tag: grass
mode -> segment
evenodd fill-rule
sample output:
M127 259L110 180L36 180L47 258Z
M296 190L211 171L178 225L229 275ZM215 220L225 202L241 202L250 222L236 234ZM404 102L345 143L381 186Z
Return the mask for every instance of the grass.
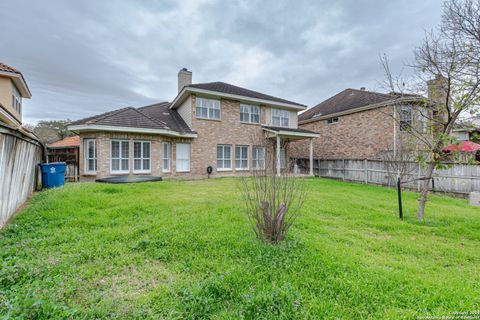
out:
M87 183L69 184L64 188L42 192L34 196L25 210L0 232L0 318L163 318L167 319L204 318L220 319L365 318L412 318L480 310L480 209L468 206L465 200L433 196L428 204L425 223L416 222L415 215L417 194L409 192L404 193L405 221L397 219L396 194L392 189L320 179L305 180L310 192L301 217L292 228L286 242L278 246L263 245L255 239L245 219L234 179L211 179L199 181L175 181L122 185L112 185Z

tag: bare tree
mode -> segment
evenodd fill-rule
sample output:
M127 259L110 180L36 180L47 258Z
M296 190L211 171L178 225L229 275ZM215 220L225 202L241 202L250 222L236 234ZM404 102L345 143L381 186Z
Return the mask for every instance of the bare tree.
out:
M409 106L415 109L415 113L425 119L424 125L420 126L402 121L402 109L405 99L405 86L403 81L396 81L389 68L387 58L382 59L388 83L394 92L400 92L398 100L396 118L401 125L407 126L404 131L414 138L417 144L421 144L424 153L419 155L418 160L425 166L425 172L422 183L417 216L419 220L424 220L424 212L430 185L435 168L441 168L446 157L443 151L445 146L455 141L451 134L454 126L462 115L477 112L480 98L480 0L449 0L444 3L444 10L440 27L436 30L426 33L424 39L414 51L414 59L407 67L412 68L414 76L413 85L414 90L407 94L421 95L428 91L428 99L417 99L416 103ZM428 88L424 87L428 82Z
M252 137L253 153L253 162L249 174L240 178L240 191L243 197L245 205L245 212L254 232L258 238L267 243L275 244L283 240L286 236L289 229L299 214L306 195L306 190L300 178L294 176L288 169L290 167L286 162L283 166L284 168L278 176L276 172L276 146L273 140L268 139L262 135ZM286 148L288 143L284 142L282 148Z

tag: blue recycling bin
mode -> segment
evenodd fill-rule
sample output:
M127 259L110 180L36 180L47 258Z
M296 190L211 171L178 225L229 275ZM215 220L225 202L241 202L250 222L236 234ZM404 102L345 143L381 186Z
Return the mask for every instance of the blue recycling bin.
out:
M42 184L43 188L51 188L60 187L64 185L65 181L65 177L66 163L64 162L56 162L54 163L46 163L40 164L42 176Z

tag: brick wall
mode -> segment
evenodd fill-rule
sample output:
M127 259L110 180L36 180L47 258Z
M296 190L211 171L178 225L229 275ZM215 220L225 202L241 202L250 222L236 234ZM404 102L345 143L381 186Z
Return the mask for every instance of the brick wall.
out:
M382 108L369 110L350 114L338 117L338 123L327 124L327 120L320 120L313 122L303 124L299 124L299 128L313 131L319 133L320 137L314 139L314 158L321 159L370 159L377 158L380 152L384 150L391 150L393 145L393 135L394 121L391 115L393 111L391 107L384 107ZM307 139L302 141L294 142L291 147L291 156L298 158L309 158L309 143Z

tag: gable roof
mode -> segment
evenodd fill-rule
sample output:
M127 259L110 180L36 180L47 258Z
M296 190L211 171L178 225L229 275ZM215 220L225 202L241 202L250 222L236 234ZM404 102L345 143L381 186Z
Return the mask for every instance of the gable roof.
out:
M62 148L75 147L79 147L80 143L80 138L78 135L74 135L74 136L67 137L61 140L57 141L54 142L47 145L48 148Z
M150 129L175 132L181 134L196 134L188 126L180 116L176 110L169 110L170 104L168 101L138 108L131 107L127 107L72 122L69 126L72 130L76 130L80 127L91 126L118 127L118 132L123 128Z
M344 90L311 108L299 115L299 121L305 121L317 117L322 117L327 115L339 113L374 104L396 99L399 96L392 94L387 94L362 90L352 89L349 88Z
M189 92L198 93L211 94L233 99L251 101L257 103L269 104L303 110L307 108L307 106L299 103L276 97L248 89L222 82L211 82L207 83L190 84L184 87L179 93L172 103L171 108L175 108L179 106L179 104L183 102Z
M15 68L0 62L0 75L6 76L10 78L14 82L20 93L24 98L29 98L31 97L31 93L25 80L22 73L18 70Z

